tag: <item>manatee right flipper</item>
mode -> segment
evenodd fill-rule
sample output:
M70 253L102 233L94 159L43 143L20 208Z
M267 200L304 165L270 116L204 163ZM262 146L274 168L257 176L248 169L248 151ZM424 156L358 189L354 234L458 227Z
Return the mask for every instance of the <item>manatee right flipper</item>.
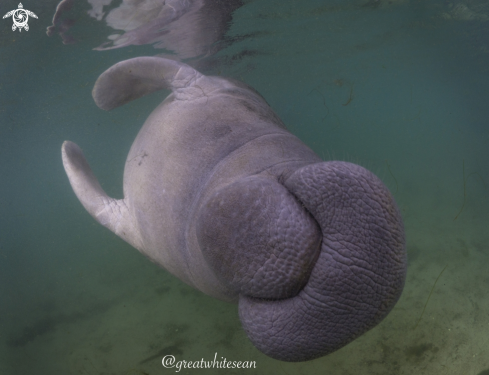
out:
M92 95L98 107L105 110L109 110L125 104L133 100L159 90L168 89L173 91L191 86L198 79L205 79L206 77L187 65L176 61L157 57L139 57L119 62L114 65L103 73L98 78L92 91Z
M200 85L195 91L192 86L198 81L203 87L208 79L204 76L189 66L176 61L155 57L140 57L117 63L99 76L91 93L97 105L104 110L110 110L138 98L162 89L169 89L178 95L179 91L183 96L192 98L194 90L198 96L203 94ZM133 216L128 207L127 199L117 200L109 197L103 190L93 173L80 148L74 142L64 141L62 148L62 154L63 164L73 189L83 205L96 220L139 250L143 249L140 231Z
M102 188L92 171L80 147L74 143L69 141L65 141L62 146L62 157L63 165L68 176L71 185L77 197L88 212L101 224L109 229L136 248L141 250L142 244L141 235L129 210L125 199L117 200L108 196Z

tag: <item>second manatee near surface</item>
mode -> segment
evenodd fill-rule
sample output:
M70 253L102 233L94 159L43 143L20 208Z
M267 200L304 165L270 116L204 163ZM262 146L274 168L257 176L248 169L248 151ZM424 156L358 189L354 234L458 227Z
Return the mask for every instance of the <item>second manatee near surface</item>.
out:
M285 361L305 361L326 355L344 346L376 325L389 313L401 295L406 275L406 256L403 223L394 199L383 183L372 173L360 166L342 161L323 161L295 136L288 132L282 122L260 95L244 83L219 77L205 76L186 64L158 57L140 57L116 63L99 77L93 89L94 100L101 109L109 110L157 90L168 89L173 91L149 116L133 143L126 161L123 184L124 198L118 200L107 196L93 174L80 148L68 140L62 146L63 164L75 194L89 213L100 223L115 233L153 261L189 285L213 297L239 304L239 316L246 334L256 347L268 356Z

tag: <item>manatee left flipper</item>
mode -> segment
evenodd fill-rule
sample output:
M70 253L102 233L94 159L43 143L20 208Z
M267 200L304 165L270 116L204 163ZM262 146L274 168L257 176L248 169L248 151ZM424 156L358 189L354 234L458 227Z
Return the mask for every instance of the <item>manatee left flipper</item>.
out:
M125 199L117 200L108 196L102 188L92 171L80 147L74 143L69 141L65 141L62 146L62 159L64 168L68 176L71 185L77 197L88 212L101 224L138 249L142 247L142 242L140 233L129 210Z

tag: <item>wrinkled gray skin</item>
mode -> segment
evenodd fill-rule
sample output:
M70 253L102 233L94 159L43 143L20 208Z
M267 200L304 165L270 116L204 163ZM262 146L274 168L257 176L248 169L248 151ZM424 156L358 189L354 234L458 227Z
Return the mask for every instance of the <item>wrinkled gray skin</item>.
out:
M297 138L288 132L277 116L258 93L242 83L218 77L208 77L181 63L157 57L141 57L117 63L98 78L92 95L100 108L109 110L154 91L166 88L173 92L149 116L134 142L127 158L124 175L124 199L118 200L108 197L94 176L80 148L72 142L65 141L62 148L63 163L73 188L80 201L92 216L152 260L188 284L215 298L239 303L239 315L246 333L256 347L269 356L283 361L303 361L316 358L337 350L379 323L393 307L402 292L406 273L405 241L402 220L393 198L381 181L366 169L354 164L336 161L324 162Z

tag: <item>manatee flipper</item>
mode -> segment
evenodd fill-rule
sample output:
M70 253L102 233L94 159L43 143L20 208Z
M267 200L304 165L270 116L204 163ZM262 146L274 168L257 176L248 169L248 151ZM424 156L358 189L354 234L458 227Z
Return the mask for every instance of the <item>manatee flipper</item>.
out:
M159 90L166 89L174 91L186 88L194 84L196 80L207 78L186 64L171 60L158 57L138 57L117 63L100 75L96 82L92 91L92 95L98 107L105 110L109 110L125 104L133 100Z
M71 185L77 197L85 208L98 222L112 231L117 235L137 249L141 249L142 243L140 232L134 222L125 200L117 200L108 196L102 188L92 171L80 147L74 143L69 141L65 141L62 146L62 159L64 168L68 176Z

